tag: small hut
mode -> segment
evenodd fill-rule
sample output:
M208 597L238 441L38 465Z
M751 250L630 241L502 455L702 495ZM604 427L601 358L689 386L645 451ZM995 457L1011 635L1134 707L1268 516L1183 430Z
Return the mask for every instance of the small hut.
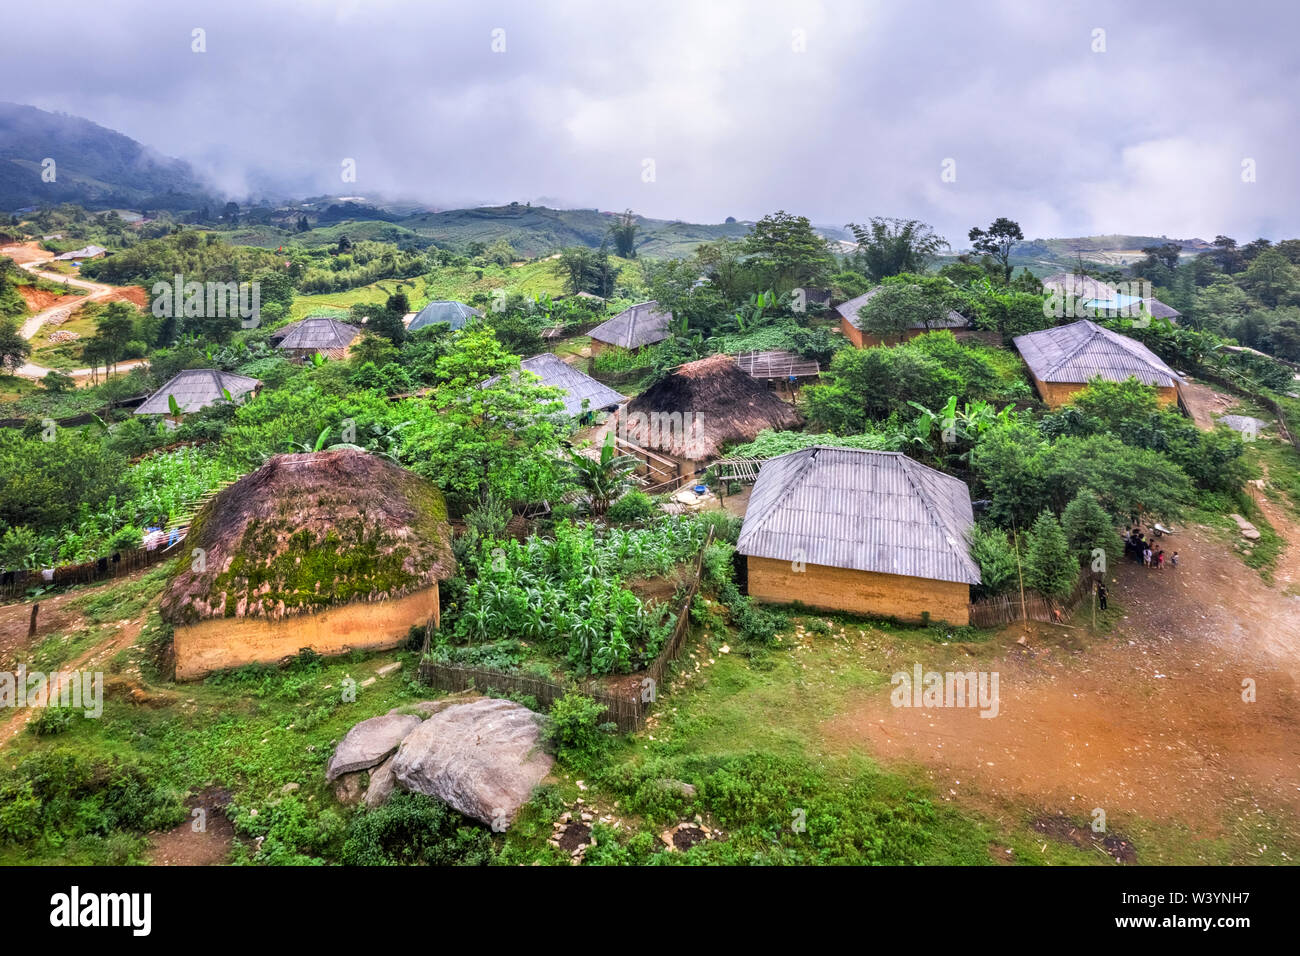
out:
M578 369L568 364L552 353L543 353L521 361L521 369L535 374L541 380L538 384L563 389L563 394L560 398L566 414L582 421L589 420L598 412L615 410L627 398ZM499 380L494 377L491 382Z
M779 604L798 602L811 607L915 621L927 618L963 626L969 622L970 585L981 583L979 564L970 556L967 536L974 523L969 490L963 482L894 452L814 446L764 461L752 492L736 550L746 556L748 592L754 599Z
M360 329L329 316L315 316L293 323L278 330L271 336L271 340L278 348L287 352L295 359L301 361L309 359L317 353L335 360L343 360L348 357L351 347L361 333Z
M439 581L449 577L454 567L445 502L439 490L430 481L357 449L275 456L260 469L222 490L196 516L186 537L187 559L178 563L164 591L160 612L175 628L176 679L193 679L215 670L277 661L306 647L326 656L356 649L381 649L402 645L413 626L439 623Z
M731 355L717 355L679 366L626 405L618 426L619 437L642 448L649 449L676 461L679 476L693 475L719 455L726 444L750 442L764 429L787 430L803 424L799 412L738 367Z
M1052 409L1065 404L1093 378L1119 382L1132 378L1155 389L1159 401L1163 404L1177 403L1183 378L1141 342L1087 320L1079 321L1026 334L1015 338L1013 342L1027 365L1042 400Z
M965 330L970 328L969 320L954 310L949 310L943 321L928 327L920 324L912 326L900 335L890 335L882 336L863 329L859 310L871 300L884 286L878 285L867 292L839 305L837 310L841 316L841 332L857 347L870 347L880 345L893 345L935 329Z
M631 351L663 341L670 336L671 313L660 311L655 299L634 305L589 331L592 356L610 349L619 348Z
M409 332L415 332L423 328L442 323L454 331L462 329L471 319L484 317L482 312L461 302L449 300L437 300L429 303L415 315L407 327Z
M136 408L134 415L161 415L174 422L182 421L184 415L221 403L229 394L230 400L238 401L246 395L255 393L262 383L257 379L215 369L194 369L180 372ZM176 412L172 412L172 404L169 397L175 400Z

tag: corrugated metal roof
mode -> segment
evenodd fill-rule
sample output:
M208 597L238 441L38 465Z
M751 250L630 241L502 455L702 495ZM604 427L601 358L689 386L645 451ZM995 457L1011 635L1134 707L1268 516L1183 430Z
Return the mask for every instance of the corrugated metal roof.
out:
M858 313L863 306L882 289L883 285L877 286L861 295L842 303L837 307L837 311L855 328L861 329L861 320ZM935 328L964 328L969 326L969 321L959 313L954 310L949 310L944 322L930 327ZM914 324L911 328L925 328L924 324Z
M1014 343L1034 375L1042 382L1081 383L1097 377L1112 381L1123 381L1132 376L1144 384L1168 388L1182 381L1181 377L1142 343L1086 320L1076 322L1015 337Z
M1077 300L1094 299L1108 300L1119 294L1115 286L1085 275L1062 272L1049 275L1041 280L1046 291L1055 291L1061 296L1070 296Z
M657 311L657 301L653 300L634 305L588 332L591 339L624 348L636 348L660 342L669 337L669 326L672 317L670 313Z
M966 537L974 522L967 485L896 452L815 446L764 461L750 499L737 547L742 554L772 559L973 584L981 582L978 565L970 556Z
M588 375L564 362L552 353L543 353L520 362L521 368L537 375L543 385L559 387L566 391L561 399L568 414L579 417L583 412L583 401L587 400L587 411L594 411L614 407L626 401L625 397Z
M187 413L199 410L223 400L223 390L228 391L234 400L262 384L258 379L213 369L194 369L180 372L135 409L134 414L141 415L152 414L165 415L170 414L169 395L174 397L181 413Z
M476 309L458 301L438 300L429 303L415 315L407 329L412 332L436 323L445 323L453 330L460 330L472 317L482 317L483 313Z
M315 317L305 319L286 329L278 330L278 347L285 349L318 349L323 350L346 349L360 334L360 329L329 317Z

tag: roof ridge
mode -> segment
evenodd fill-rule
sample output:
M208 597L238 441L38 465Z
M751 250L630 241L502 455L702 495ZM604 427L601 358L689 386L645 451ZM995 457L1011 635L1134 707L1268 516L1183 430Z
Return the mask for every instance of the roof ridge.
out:
M942 509L938 509L931 492L913 471L913 466L931 472L944 478L952 477L922 464L905 455L902 456L904 473L923 501L927 514L944 534L944 539L950 552L956 555L961 563L965 564L971 561L969 554L963 552L953 534L953 528L942 516Z
M815 446L793 451L777 457L771 461L795 455L805 454L804 460L800 463L794 476L785 482L780 494L768 506L766 511L756 522L754 528L756 533L779 509L779 505L793 493L798 483L806 477L807 470L816 457L816 453L823 448L828 446ZM742 521L742 533L744 529Z
M1076 324L1082 324L1088 327L1089 335L1081 340L1074 349L1064 354L1061 359L1046 369L1046 373L1043 377L1043 381L1048 381L1047 376L1056 373L1062 367L1081 353L1100 333L1100 326L1086 319L1080 319L1078 323L1062 326L1054 326L1048 329L1040 330L1050 338L1052 333L1059 329L1065 329Z

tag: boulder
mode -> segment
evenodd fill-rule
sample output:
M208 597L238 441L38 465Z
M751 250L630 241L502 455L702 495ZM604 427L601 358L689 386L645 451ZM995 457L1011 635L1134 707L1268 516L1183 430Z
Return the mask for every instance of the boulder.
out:
M436 700L422 701L404 705L394 708L387 713L391 714L416 714L423 719L453 706L475 700L482 699L481 695L465 692L461 692L457 694Z
M451 706L429 717L404 739L393 760L392 769L401 787L442 800L463 814L499 829L506 827L552 767L552 758L541 750L540 716L519 704L501 699L481 699Z
M364 787L361 778L365 775L361 770L343 774L337 778L334 784L334 794L339 803L346 805L356 805L362 800Z
M373 809L386 803L397 784L396 778L392 770L393 757L389 757L386 761L371 770L369 784L365 792L364 803L367 808Z
M1260 537L1260 533L1254 525L1242 516L1235 513L1229 516L1237 523L1241 536L1250 540L1255 540Z
M326 780L331 781L346 773L368 769L382 762L395 751L404 738L421 723L419 716L388 714L361 721L350 729L338 746L327 767Z

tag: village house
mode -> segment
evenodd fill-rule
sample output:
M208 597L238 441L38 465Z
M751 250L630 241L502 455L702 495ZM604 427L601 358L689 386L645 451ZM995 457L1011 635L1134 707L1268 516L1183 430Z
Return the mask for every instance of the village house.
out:
M239 402L246 396L255 395L262 383L258 379L214 369L194 369L180 372L154 393L133 412L137 415L160 415L178 424L184 416L227 400Z
M632 351L663 341L670 336L671 313L658 311L657 301L652 300L634 305L594 328L588 333L591 340L591 352L593 356L611 348L619 348Z
M421 329L441 323L446 325L453 331L461 330L472 318L483 318L483 313L479 310L458 301L446 300L437 300L429 303L414 316L406 327L409 332L415 332Z
M716 355L681 365L629 402L619 414L617 437L638 447L619 450L639 456L654 479L666 480L671 476L661 473L666 458L678 478L694 475L720 456L724 445L752 441L765 429L788 430L803 424L799 413L760 382L741 370L733 358L726 355ZM643 449L657 453L658 459L638 453Z
M877 335L863 329L859 310L884 287L879 284L867 292L841 304L836 308L841 316L841 332L858 348L882 345L896 345L903 341L936 329L962 330L970 328L969 320L954 310L949 310L944 320L927 328L923 325L914 325L901 335Z
M1133 378L1154 388L1161 404L1178 403L1182 377L1139 341L1084 319L1065 325L1042 330L1016 337L1014 343L1028 367L1039 395L1049 408L1058 408L1095 378L1118 382Z
M273 663L307 648L324 655L398 647L408 640L412 627L439 624L439 581L448 579L454 568L445 500L430 481L363 451L344 449L273 457L257 471L220 491L196 516L186 537L187 559L178 562L164 592L160 613L173 626L177 680L195 679L213 671L256 663Z
M563 393L559 400L564 405L564 413L584 423L590 422L598 412L612 411L626 401L626 397L560 359L552 353L543 353L521 361L521 370L531 372L540 380L537 384L562 389ZM500 376L494 376L485 382L485 386L494 384L500 380Z
M755 600L779 604L799 602L810 607L911 621L929 620L963 626L969 622L970 587L980 583L979 566L970 554L967 536L974 523L969 490L963 482L894 452L814 446L764 461L752 492L736 550L746 557L748 592Z
M270 336L271 343L299 361L309 360L316 353L334 360L344 360L350 355L351 347L362 333L360 329L328 316L313 316L280 328Z

